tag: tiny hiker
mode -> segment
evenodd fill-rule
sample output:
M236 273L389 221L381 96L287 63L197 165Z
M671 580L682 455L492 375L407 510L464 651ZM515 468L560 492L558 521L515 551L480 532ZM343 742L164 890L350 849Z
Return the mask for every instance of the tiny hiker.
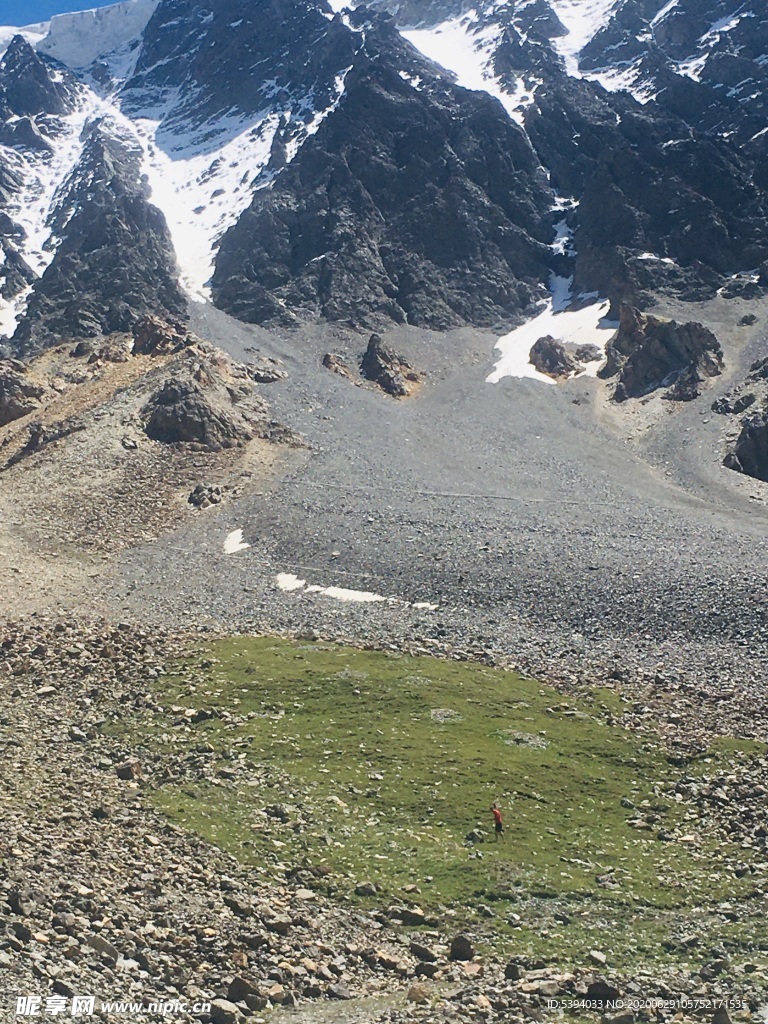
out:
M499 837L501 837L503 841L505 839L502 815L497 803L493 803L490 808L494 818L495 837L494 841L498 841Z

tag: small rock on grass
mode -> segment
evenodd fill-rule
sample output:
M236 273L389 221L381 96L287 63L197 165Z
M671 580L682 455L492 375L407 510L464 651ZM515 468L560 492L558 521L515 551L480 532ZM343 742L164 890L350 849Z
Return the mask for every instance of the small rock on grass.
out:
M451 960L458 961L469 961L473 959L475 952L471 942L467 936L463 934L458 934L452 941L449 955Z

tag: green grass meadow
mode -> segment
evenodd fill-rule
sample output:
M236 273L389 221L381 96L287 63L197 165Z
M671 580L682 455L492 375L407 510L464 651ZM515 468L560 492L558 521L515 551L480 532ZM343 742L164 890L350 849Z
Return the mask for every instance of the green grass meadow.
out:
M653 739L613 725L623 706L613 690L596 689L572 701L538 682L479 665L269 638L237 638L210 643L151 685L165 712L120 720L108 728L130 738L139 757L143 749L177 763L213 763L213 778L172 779L151 791L151 798L170 818L210 840L265 876L281 878L299 865L325 866L328 874L316 883L331 895L369 909L405 898L452 928L468 927L498 949L570 965L588 961L589 950L602 949L612 967L627 969L660 961L700 962L716 942L745 953L766 944L768 932L749 878L736 878L729 865L750 852L708 842L703 835L695 845L658 839L660 830L696 830L696 821L681 821L685 810L660 796L682 773ZM708 769L724 758L748 757L751 751L731 742L711 751ZM657 814L660 825L647 832L629 826L637 808ZM490 804L498 800L505 819L505 842L494 842ZM380 887L376 897L355 897L355 884L365 879ZM264 812L274 804L284 804L289 820L282 823ZM186 721L201 709L219 716L191 725ZM700 936L693 948L675 939L682 931ZM480 843L465 840L478 825L486 834ZM723 917L724 906L739 910Z

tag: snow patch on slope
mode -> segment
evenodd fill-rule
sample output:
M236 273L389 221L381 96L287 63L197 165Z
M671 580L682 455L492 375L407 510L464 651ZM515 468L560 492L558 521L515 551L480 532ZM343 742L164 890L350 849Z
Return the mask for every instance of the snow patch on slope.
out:
M642 57L633 62L619 64L614 67L590 72L581 76L591 81L598 82L606 91L611 92L625 91L630 93L637 101L644 105L656 97L655 80L642 79Z
M50 218L57 206L60 191L80 159L83 149L82 133L95 111L94 99L86 94L75 112L59 120L64 130L53 142L53 153L0 147L0 156L23 182L22 188L8 203L5 210L14 222L20 225L26 233L26 237L18 247L21 254L32 269L40 276L54 258L55 246L51 244Z
M33 288L29 285L10 301L0 300L0 337L8 338L12 337L25 310Z
M244 541L244 531L241 529L237 529L228 534L224 542L223 549L225 554L234 554L246 549L250 548L250 544Z
M327 587L314 584L308 585L306 580L300 578L294 574L286 573L280 573L275 578L275 582L279 590L288 593L295 593L318 594L346 603L375 603L384 602L409 607L420 610L436 610L438 606L427 602L420 602L412 603L398 598L386 597L367 591L360 591L333 586Z
M614 10L618 5L619 0L550 0L550 4L564 27L567 31L567 35L552 40L554 47L564 60L566 71L571 77L581 77L578 65L580 53L603 26L607 24Z
M169 227L181 272L181 284L195 301L206 301L210 296L208 284L213 272L216 253L222 234L235 223L250 204L259 179L269 159L274 138L280 122L280 114L268 114L259 119L237 117L217 122L217 128L231 138L214 151L191 135L175 135L173 145L158 145L159 122L142 119L135 121L135 130L144 150L143 168L150 186L150 201L162 210Z
M256 191L269 185L274 176L265 173L280 124L292 122L296 133L285 148L285 159L289 163L306 140L336 108L343 94L348 67L337 75L335 96L326 108L313 111L313 94L300 98L285 110L245 116L239 113L187 130L172 130L159 121L141 118L132 123L145 153L143 166L150 188L150 200L165 214L181 272L181 283L194 302L210 301L210 281L222 235L235 224L250 205Z
M570 343L577 345L596 345L604 354L606 345L617 329L617 323L605 320L610 304L608 300L595 302L580 309L568 309L571 299L570 278L553 277L551 284L551 295L538 315L499 339L495 348L502 354L493 371L486 379L488 383L496 383L505 377L528 378L549 384L556 384L552 378L538 371L530 362L530 350L537 340L548 335L565 344ZM602 362L600 358L588 364L584 375L595 376Z
M494 55L503 31L499 25L481 27L477 25L477 16L474 10L464 15L428 29L401 29L401 34L426 57L455 75L458 85L470 90L485 91L500 101L510 117L519 124L523 123L523 109L532 102L535 89L528 89L521 78L517 81L514 93L504 90L496 77L493 65Z

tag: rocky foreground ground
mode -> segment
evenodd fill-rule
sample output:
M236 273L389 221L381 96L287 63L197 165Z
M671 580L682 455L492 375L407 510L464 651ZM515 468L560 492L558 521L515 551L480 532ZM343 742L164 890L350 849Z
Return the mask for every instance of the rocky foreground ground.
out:
M496 956L479 935L458 935L447 920L425 916L414 893L369 912L336 905L322 894L323 875L309 863L278 886L157 815L146 799L164 771L163 764L143 764L102 727L140 709L156 710L148 687L196 636L181 637L124 625L36 617L4 626L0 660L2 703L2 864L0 868L0 966L2 970L1 1020L13 1021L16 997L36 996L70 1004L75 996L95 996L95 1019L186 1020L190 1012L117 1014L102 1004L120 999L148 1007L152 1002L200 1004L190 1018L222 1024L265 1019L273 1008L279 1017L302 1022L542 1019L555 996L599 1005L607 999L662 1000L653 1012L635 1003L636 1019L666 1019L682 1009L685 1016L706 1017L728 1000L733 1017L749 1017L766 999L768 976L764 962L731 965L725 950L700 951L706 965L690 972L654 970L628 979L613 976L595 949L592 969L558 970L544 963ZM768 783L768 759L756 757L743 778L706 781L693 798L710 805L711 829L740 829L744 842L765 846L766 830L750 811ZM665 701L637 705L624 725L644 727ZM684 695L679 717L665 720L671 743L682 741L686 720ZM223 768L214 781L225 788L236 772ZM603 1004L608 1019L635 1019ZM199 750L194 764L205 764L205 750Z
M729 436L711 402L731 394L734 377L672 415L665 404L608 410L593 381L548 389L527 381L488 386L491 337L396 337L394 347L414 366L431 368L414 402L353 383L322 365L328 351L356 366L358 339L271 338L207 314L198 330L229 351L235 365L195 343L120 353L55 350L32 372L11 369L11 391L34 405L2 429L3 479L0 577L9 613L29 613L25 621L3 627L0 666L2 861L0 868L0 1021L14 1021L16 997L111 1000L211 1002L198 1019L225 1022L277 1013L301 1022L540 1018L554 996L592 1001L616 994L669 1000L655 1015L670 1016L683 998L743 1000L748 1013L766 1002L765 958L734 963L720 946L696 952L697 969L615 978L597 954L590 969L562 970L542 962L496 957L474 933L460 943L449 919L420 919L417 893L403 893L401 904L363 911L329 901L312 866L276 885L157 815L149 800L164 765L135 763L135 752L101 730L112 719L153 706L149 683L199 630L294 634L516 668L569 692L597 684L617 689L629 701L618 727L663 736L672 757L687 757L724 734L768 742L768 638L765 598L765 485L722 467ZM712 835L739 839L758 863L765 852L766 762L758 756L730 776L705 778L669 796L695 808ZM226 390L238 416L250 409L247 438L167 438L164 427L196 418L200 388L205 384L215 414ZM399 603L340 604L310 586L370 589ZM264 357L247 374L258 385L252 409L239 399L255 343ZM277 573L297 573L309 586L292 594L278 589ZM106 621L75 618L73 608L104 613ZM754 877L755 900L765 899L765 873ZM208 773L204 749L188 770ZM209 412L207 420L228 430L232 421ZM226 542L241 530L246 547Z

